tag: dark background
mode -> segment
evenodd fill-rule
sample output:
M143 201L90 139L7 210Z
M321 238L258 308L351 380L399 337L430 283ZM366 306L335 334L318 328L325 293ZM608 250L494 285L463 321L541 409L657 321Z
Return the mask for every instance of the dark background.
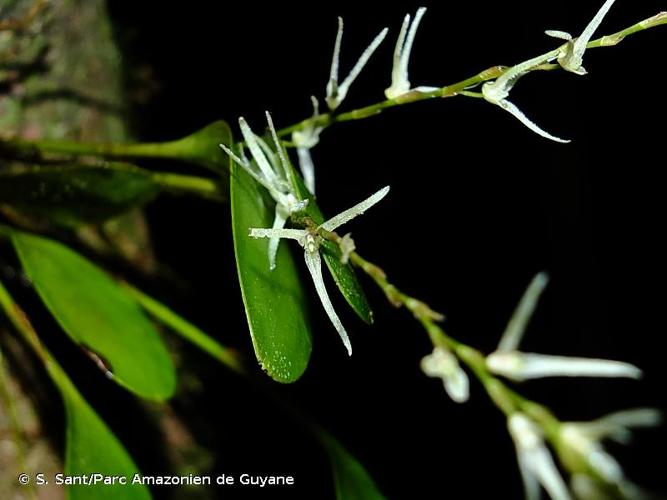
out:
M545 130L574 142L561 146L534 135L505 112L482 101L460 98L404 106L377 117L330 128L314 151L320 206L331 216L389 183L393 190L383 203L350 226L361 254L383 266L396 284L447 314L446 331L486 352L493 350L511 312L535 272L547 270L553 278L522 347L537 352L622 359L644 368L645 380L540 380L523 385L521 391L550 406L563 420L583 420L633 406L667 406L664 388L663 240L664 55L667 27L636 34L615 48L593 50L585 56L586 78L560 72L529 75L516 86L511 98ZM341 63L342 78L374 35L386 25L391 33L348 95L343 111L381 100L389 81L392 50L403 15L423 4L428 7L415 43L409 74L414 85L442 85L459 81L495 64L513 64L554 47L542 31L555 28L578 34L598 8L601 1L563 1L473 3L433 2L309 2L109 2L116 33L126 57L126 81L136 137L145 141L180 137L218 118L234 123L241 114L259 131L267 108L281 127L309 116L311 94L323 98L338 14L346 20ZM439 380L428 379L419 371L419 360L432 349L425 334L407 312L392 310L369 282L365 282L378 319L372 328L361 324L338 297L334 299L351 336L356 353L349 359L313 293L314 358L303 379L291 386L270 385L279 398L294 403L332 432L366 467L389 498L519 498L522 489L512 446L503 418L474 381L470 403L459 407L448 399ZM192 423L199 444L214 453L208 473L295 474L298 487L287 491L220 490L220 498L334 498L326 457L295 424L263 396L192 349L183 346L182 362L200 380L197 390L184 390L174 408ZM163 198L148 208L157 255L193 286L189 292L152 291L221 340L253 357L236 279L227 207L183 198ZM639 432L633 447L613 449L632 479L664 495L664 450L667 436L664 429ZM153 449L131 432L132 416L109 407L101 412L124 439L145 471L160 471ZM617 2L599 32L606 35L665 9L664 1Z

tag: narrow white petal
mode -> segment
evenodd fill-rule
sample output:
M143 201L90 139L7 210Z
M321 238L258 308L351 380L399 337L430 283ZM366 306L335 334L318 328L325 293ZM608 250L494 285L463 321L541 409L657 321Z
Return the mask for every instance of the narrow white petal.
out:
M279 159L282 166L285 178L288 181L291 177L291 173L289 167L289 163L287 159L283 148L282 143L279 139L270 114L268 111L265 112L270 131L276 150L277 150Z
M597 440L609 438L621 443L628 444L631 438L630 428L637 428L659 426L662 422L662 416L660 411L652 408L640 408L636 409L628 410L613 413L590 422L583 422L574 424L581 428L583 432Z
M541 428L525 415L521 413L514 413L508 420L508 429L516 447L518 460L528 498L539 498L539 492L535 482L539 482L549 494L553 500L567 500L571 498L564 482L544 442Z
M386 36L388 29L384 28L364 51L357 62L348 75L338 88L337 104L340 104L345 98L350 87L362 70L372 55L382 42Z
M269 243L268 249L269 267L272 272L276 268L276 258L280 240L280 237L274 235L270 238ZM272 231L283 230L286 220L286 218L282 215L282 211L276 207L275 216Z
M597 444L587 457L589 463L592 468L609 483L616 484L624 480L624 474L620 465L613 456L603 450L601 446Z
M424 7L420 7L417 11L414 20L411 25L404 46L403 45L400 61L400 79L406 83L409 88L408 71L408 65L413 43L421 20L427 9Z
M275 174L269 160L263 151L257 140L258 139L242 116L239 120L239 125L246 144L265 178L269 183L273 183L275 178Z
M249 232L249 236L253 238L279 238L292 239L301 242L306 237L307 233L305 230L295 229L279 229L257 228L250 228Z
M547 30L546 29L545 34L551 37L562 39L568 41L572 40L572 36L568 33L563 31L555 30Z
M641 370L628 363L610 360L546 355L531 353L516 352L495 352L487 357L487 367L493 372L513 380L520 381L538 378L562 376L571 377L624 377L638 379L642 376Z
M577 38L574 43L574 57L580 66L584 52L586 51L586 46L610 9L616 0L607 0L602 6L594 17L586 27L580 37Z
M548 449L544 445L531 450L529 457L529 466L533 471L537 478L549 495L552 500L570 500L571 498L566 485L558 470Z
M309 148L301 147L296 148L299 161L300 170L303 176L305 185L311 194L315 194L315 170L311 154Z
M406 14L403 21L395 47L393 55L393 61L391 79L391 85L385 91L385 95L388 99L392 99L401 95L409 90L409 82L406 82L407 78L407 74L404 78L401 72L401 61L406 37L411 18L410 14Z
M407 33L411 18L410 13L405 15L396 43L393 55L392 78L392 84L390 88L394 88L397 82L401 81L401 58Z
M572 141L559 138L550 134L542 129L535 123L530 120L521 110L512 103L506 99L502 99L497 103L501 108L507 111L515 117L528 128L537 134L547 139L561 143L568 143Z
M344 211L323 223L320 227L327 231L333 231L350 220L362 214L367 210L380 201L388 194L390 187L386 186L363 201Z
M502 336L497 350L498 352L515 351L518 347L523 336L527 325L536 307L540 297L548 282L548 275L543 272L534 276L521 299L508 323Z
M352 353L352 347L347 333L335 311L328 295L323 279L321 267L321 259L318 249L311 253L307 248L304 252L305 262L313 280L318 295L326 312L344 344L350 357Z
M517 459L522 480L524 487L525 500L540 500L541 494L540 485L530 466L530 457L525 452L517 450Z
M247 159L243 159L238 156L229 148L224 144L220 143L219 146L232 160L240 166L247 168L251 166L250 165Z
M500 104L500 101L508 96L509 92L520 78L535 68L557 57L559 53L559 48L548 53L540 55L509 68L493 82L486 82L481 89L486 100L494 104Z
M223 144L220 144L221 149L232 158L232 160L236 163L242 168L258 183L266 188L270 191L272 190L272 186L261 176L258 175L253 169L249 161L245 158L241 158L234 154L232 150L228 148Z
M335 42L334 49L330 71L330 76L326 88L326 101L330 108L331 109L335 109L338 104L338 84L339 62L340 50L344 26L342 17L338 17L338 28Z

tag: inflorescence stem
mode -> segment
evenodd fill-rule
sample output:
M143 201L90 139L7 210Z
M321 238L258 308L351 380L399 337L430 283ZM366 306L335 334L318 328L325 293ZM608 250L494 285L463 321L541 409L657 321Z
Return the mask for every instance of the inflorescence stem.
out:
M445 318L442 314L435 311L426 303L404 292L390 282L386 274L382 268L367 260L354 250L349 254L349 261L356 267L360 269L372 279L385 295L388 301L395 307L404 307L409 310L426 331L434 347L440 346L445 347L455 354L459 360L469 367L480 382L495 405L507 416L519 411L528 415L541 425L548 437L555 439L559 423L555 416L544 406L523 397L511 389L502 381L489 371L486 365L485 356L478 350L455 339L445 332L439 324ZM341 243L342 237L334 232L330 232L319 229L318 233L325 239L337 244ZM316 227L314 224L309 224L306 220L306 225Z
M462 81L428 92L412 91L398 97L339 114L329 113L324 113L316 117L309 118L278 131L279 136L285 136L312 126L325 128L336 123L364 119L378 114L386 109L405 104L437 98L453 97L459 95L474 97L478 95L470 95L467 90L487 81L495 79L504 73L509 68L502 66L494 66ZM601 37L591 41L587 45L587 49L613 46L621 42L625 37L660 25L667 24L667 11L664 11L615 33ZM534 69L551 70L561 68L556 64L546 64Z

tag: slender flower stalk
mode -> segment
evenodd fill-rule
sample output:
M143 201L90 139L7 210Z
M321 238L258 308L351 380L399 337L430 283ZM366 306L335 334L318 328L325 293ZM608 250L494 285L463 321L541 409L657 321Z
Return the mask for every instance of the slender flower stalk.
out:
M322 230L329 232L333 232L339 227L360 215L384 198L390 190L389 185L363 201L346 210L326 221L316 228L299 229L269 228L250 228L249 236L255 238L268 238L272 241L278 239L291 239L297 241L304 249L304 260L309 271L319 297L326 312L350 355L352 354L352 349L348 334L335 311L327 292L323 279L321 265L320 246L322 239L318 232Z
M326 102L330 110L333 111L340 105L345 98L351 86L375 51L379 46L387 35L388 29L384 28L374 39L364 51L348 75L342 83L338 84L339 70L339 62L340 50L344 26L343 20L340 16L338 19L338 29L333 54L329 80L326 89Z

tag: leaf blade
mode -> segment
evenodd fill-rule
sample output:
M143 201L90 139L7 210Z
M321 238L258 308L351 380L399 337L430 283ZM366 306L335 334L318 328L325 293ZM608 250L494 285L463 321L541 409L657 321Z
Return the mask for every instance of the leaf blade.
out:
M148 320L139 307L119 286L113 279L87 259L60 243L41 237L16 231L12 235L12 241L25 271L32 281L39 296L60 325L73 341L92 351L109 364L115 381L126 388L144 398L161 401L166 399L174 393L176 382L175 369L167 351L152 323Z
M96 168L76 166L30 167L19 171L0 171L0 202L9 204L23 211L45 218L65 227L73 228L86 223L100 223L126 212L135 207L145 205L158 194L159 188L153 181L149 173L129 166L122 168Z
M329 456L332 468L337 500L386 500L385 496L381 493L372 478L359 461L355 458L335 439L327 433L320 431L317 437L320 442Z
M261 365L274 380L284 383L294 382L303 374L309 361L312 348L310 330L305 316L306 304L305 297L294 260L285 242L281 242L277 257L277 268L270 272L268 261L268 241L250 238L247 231L252 227L271 227L273 220L273 205L250 176L242 168L232 165L230 180L230 194L234 243L238 274L251 337L256 356Z

